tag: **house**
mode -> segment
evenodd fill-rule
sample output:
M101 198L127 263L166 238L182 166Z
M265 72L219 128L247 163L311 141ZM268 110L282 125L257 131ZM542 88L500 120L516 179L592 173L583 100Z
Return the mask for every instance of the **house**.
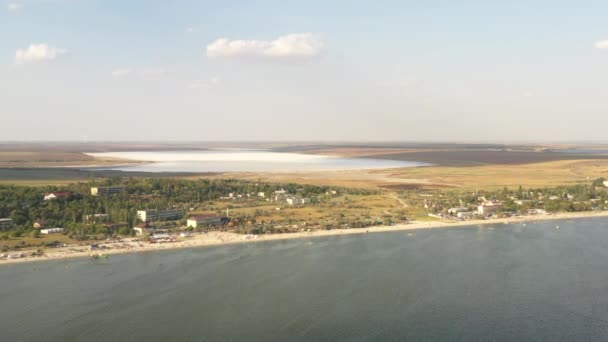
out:
M62 233L64 229L65 228L50 228L46 229L41 229L40 232L42 234L53 234Z
M219 225L223 223L222 217L214 214L210 214L208 215L201 215L193 216L187 219L187 227L197 228L214 225Z
M481 204L483 205L478 206L478 212L480 215L484 215L484 216L493 214L500 210L502 210L503 206L502 204L497 202L488 201Z
M261 198L265 198L265 193L263 192L259 192L258 191L257 196Z
M461 212L465 212L468 211L468 208L464 207L456 207L452 208L449 208L448 211L449 214L455 215Z
M99 187L91 187L91 195L95 196L102 195L110 195L122 192L127 188L120 186L101 186Z
M0 218L0 231L9 229L10 228L13 226L13 220L9 218Z
M608 181L603 181L603 185L606 187L608 187Z
M337 191L335 190L328 190L327 192L326 190L326 195L337 195Z
M149 225L146 223L139 223L132 229L135 231L136 235L142 235L146 232L153 230L153 228Z
M59 198L68 199L72 197L74 193L70 192L52 192L50 193L45 193L43 194L44 198L45 201L59 199Z
M33 228L38 229L44 228L46 226L47 222L43 220L39 220L35 222L34 221Z
M286 202L291 205L301 205L310 203L310 199L297 196L291 196L286 198Z
M183 212L179 209L157 210L146 209L137 211L137 216L140 221L145 222L165 220L179 219L183 216Z

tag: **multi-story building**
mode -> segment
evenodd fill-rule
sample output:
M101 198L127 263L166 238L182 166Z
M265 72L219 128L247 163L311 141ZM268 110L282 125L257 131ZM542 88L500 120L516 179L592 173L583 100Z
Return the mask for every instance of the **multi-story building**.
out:
M110 195L122 192L125 190L125 187L119 186L102 186L98 187L91 187L91 195L95 196L102 195Z
M13 220L9 218L0 218L0 231L9 229L10 228L13 226Z
M193 216L187 219L187 225L188 227L197 228L201 227L214 225L218 225L222 224L222 217L217 215L212 214L210 215L201 215Z
M488 201L479 206L478 207L478 212L480 215L484 215L484 216L493 214L497 212L498 211L503 209L503 205L500 203L494 202L490 202Z
M140 221L145 222L166 220L179 219L183 216L183 212L179 209L157 210L153 210L148 209L144 210L137 210L137 216Z

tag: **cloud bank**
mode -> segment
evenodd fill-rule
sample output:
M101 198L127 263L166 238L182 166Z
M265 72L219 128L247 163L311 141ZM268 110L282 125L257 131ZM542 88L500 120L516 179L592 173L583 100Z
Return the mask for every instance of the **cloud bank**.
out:
M66 54L68 50L60 48L52 47L46 44L30 44L29 48L22 49L18 49L15 54L15 61L17 64L34 63L32 62L50 61L54 60Z
M608 49L608 40L603 40L605 41L600 41L596 42L595 47L599 49Z
M323 47L323 43L318 36L311 33L292 33L277 38L273 40L231 40L227 38L220 38L207 45L206 50L208 58L222 58L251 57L275 59L288 58L312 58L318 56L321 52Z

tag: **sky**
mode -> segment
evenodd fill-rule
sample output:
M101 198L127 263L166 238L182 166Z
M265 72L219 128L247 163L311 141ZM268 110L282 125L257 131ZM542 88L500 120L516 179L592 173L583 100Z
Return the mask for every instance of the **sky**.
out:
M495 141L608 141L608 0L421 1L289 0L266 1L92 0L0 0L0 141L52 140L95 141L235 141Z

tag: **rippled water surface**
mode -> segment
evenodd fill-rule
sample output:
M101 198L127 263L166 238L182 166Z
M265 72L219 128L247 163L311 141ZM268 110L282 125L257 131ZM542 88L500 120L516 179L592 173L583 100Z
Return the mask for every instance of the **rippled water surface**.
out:
M108 169L126 171L153 172L236 172L291 171L336 170L349 170L408 167L420 166L429 164L410 161L399 161L364 158L346 158L316 155L292 153L282 153L266 151L233 150L231 151L181 151L143 152L124 152L90 153L89 155L100 157L110 157L152 162L143 164L114 167Z
M315 238L217 247L111 256L109 260L81 259L0 266L0 331L3 341L137 340L240 341L268 340L281 341L353 340L360 341L411 340L486 340L509 341L534 340L558 341L589 340L608 340L608 219L583 219L582 220L429 230Z

